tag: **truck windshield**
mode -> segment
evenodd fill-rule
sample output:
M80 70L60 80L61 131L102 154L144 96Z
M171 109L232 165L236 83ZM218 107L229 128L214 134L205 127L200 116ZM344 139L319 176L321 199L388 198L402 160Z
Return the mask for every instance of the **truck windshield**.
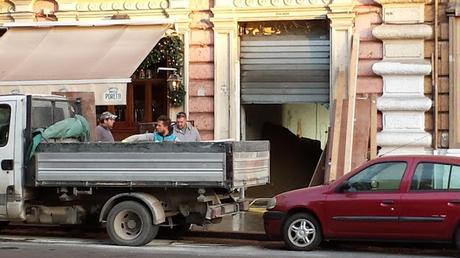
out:
M32 116L31 117L31 126L33 130L40 128L46 128L53 124L57 122L74 116L74 110L72 106L69 102L61 100L51 100L33 99L31 109Z

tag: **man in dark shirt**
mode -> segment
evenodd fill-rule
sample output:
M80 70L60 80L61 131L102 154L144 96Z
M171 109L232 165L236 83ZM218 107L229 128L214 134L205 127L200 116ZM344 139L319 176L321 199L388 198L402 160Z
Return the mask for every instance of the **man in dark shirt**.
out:
M99 118L99 124L96 129L96 140L99 142L114 142L114 139L112 134L110 130L113 128L114 123L117 116L107 111L103 112Z

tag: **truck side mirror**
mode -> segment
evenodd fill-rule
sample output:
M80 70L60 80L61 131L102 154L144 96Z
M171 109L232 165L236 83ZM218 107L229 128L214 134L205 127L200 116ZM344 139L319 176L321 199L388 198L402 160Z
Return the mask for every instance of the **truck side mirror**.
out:
M340 192L338 193L344 192L351 188L351 185L349 181L347 180L346 180L339 184L340 185L336 188L336 192Z

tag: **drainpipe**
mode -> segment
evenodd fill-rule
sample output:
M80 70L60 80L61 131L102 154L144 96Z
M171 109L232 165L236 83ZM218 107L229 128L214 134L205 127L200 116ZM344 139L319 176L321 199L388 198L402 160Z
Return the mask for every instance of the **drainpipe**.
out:
M439 59L438 61L439 56L438 33L438 0L434 0L434 6L435 4L434 13L434 43L435 47L434 48L434 61L432 64L433 66L432 87L434 107L433 112L433 127L434 131L433 140L433 149L436 150L438 149L438 115L439 111L438 90L438 81Z

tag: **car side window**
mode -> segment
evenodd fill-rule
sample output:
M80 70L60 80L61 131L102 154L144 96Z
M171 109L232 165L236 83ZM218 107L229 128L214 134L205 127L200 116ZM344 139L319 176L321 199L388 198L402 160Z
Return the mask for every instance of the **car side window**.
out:
M9 136L10 121L11 113L11 108L9 105L1 104L0 107L0 147L3 147L7 145Z
M450 178L449 189L453 189L460 190L460 166L452 166L452 168Z
M434 163L419 163L416 168L415 172L412 178L410 190L414 191L427 190L449 190L449 183L451 172L451 165Z
M370 166L361 171L357 174L352 177L348 180L350 187L346 192L370 192L395 191L399 190L401 181L405 171L407 164L404 162L386 162L382 163L378 163Z

